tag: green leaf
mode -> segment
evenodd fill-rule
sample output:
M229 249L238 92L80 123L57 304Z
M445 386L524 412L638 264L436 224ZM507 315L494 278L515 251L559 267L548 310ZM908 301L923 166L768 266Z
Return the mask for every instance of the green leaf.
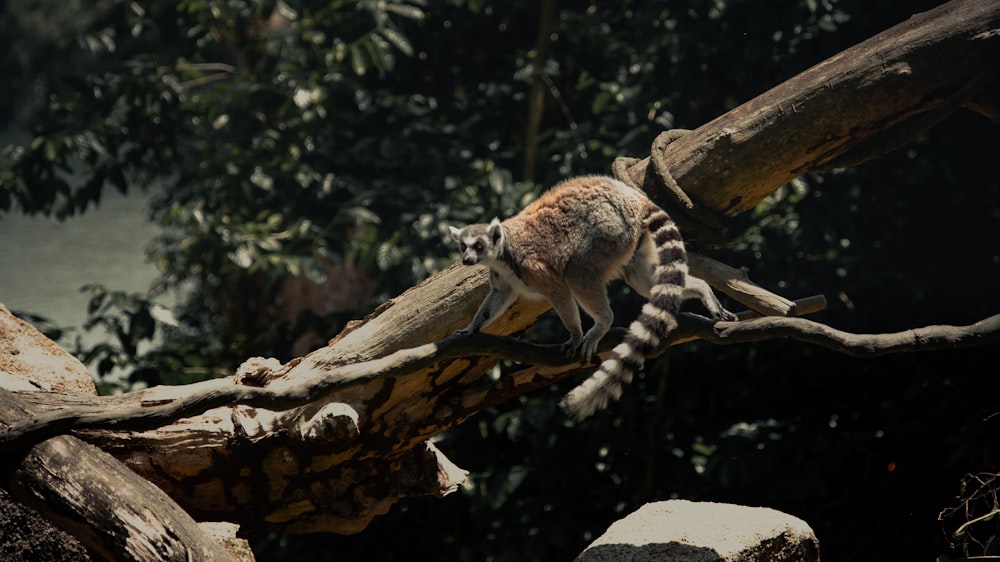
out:
M419 21L423 20L426 16L425 12L418 7L401 4L392 3L388 3L384 8L386 12L390 12L405 18Z
M591 112L595 115L600 115L604 110L607 105L613 98L612 94L605 90L601 90L594 98L591 104Z
M364 55L361 48L356 43L350 45L348 48L350 55L351 68L357 75L362 76L366 73L367 69L364 59Z
M408 39L401 33L395 29L386 27L379 29L377 32L398 50L407 56L412 56L414 51L412 46Z

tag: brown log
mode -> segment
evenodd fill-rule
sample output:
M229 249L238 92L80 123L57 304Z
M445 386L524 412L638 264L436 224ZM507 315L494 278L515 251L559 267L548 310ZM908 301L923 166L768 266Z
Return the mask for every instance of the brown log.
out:
M235 560L198 526L196 522L163 492L105 452L74 437L60 436L4 455L2 464L3 484L13 496L74 537L87 548L108 560L158 561L163 560ZM95 398L94 385L85 367L74 358L0 305L0 388L18 388L20 395L68 396L62 394L41 392L42 388L84 393L70 396ZM5 391L0 404L0 428L20 421L30 421L38 411L10 391ZM80 549L67 537L56 539L63 541L66 553L76 552ZM0 531L4 539L17 539ZM5 495L3 502L12 502Z
M1000 3L995 0L955 0L918 15L822 62L669 144L663 155L672 176L695 201L716 212L731 215L751 209L776 188L805 173L830 167L842 158L845 163L878 156L881 148L887 149L911 139L955 108L947 105L954 100L990 116L990 103L983 91L997 92L997 72L1000 68ZM648 189L658 184L648 158L630 166L628 173L635 183ZM979 82L980 89L960 92L967 84ZM920 116L933 116L929 123L920 123ZM938 116L935 109L945 108Z
M163 492L106 453L71 436L59 436L34 446L21 460L11 474L10 490L15 497L38 511L107 560L147 561L151 562L201 560L234 562L234 558L199 527L196 522Z

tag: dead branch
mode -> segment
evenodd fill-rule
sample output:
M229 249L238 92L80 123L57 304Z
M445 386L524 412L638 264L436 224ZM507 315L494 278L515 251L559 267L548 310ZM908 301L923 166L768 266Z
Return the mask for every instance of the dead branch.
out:
M365 384L385 384L387 380L403 379L433 364L459 357L492 357L536 366L489 388L474 389L463 392L462 405L470 414L597 366L598 358L589 363L566 357L557 344L534 344L512 337L478 333L464 336L453 336L415 348L400 350L383 358L335 368L321 376L299 378L295 384L278 389L260 388L232 384L230 380L209 381L204 388L189 384L184 395L173 398L159 398L152 403L139 392L138 405L122 409L122 397L95 397L93 405L68 406L14 425L0 434L0 452L15 450L54 436L76 430L97 429L140 431L163 426L183 418L199 415L213 408L241 405L272 410L288 410L308 403L335 401L338 394ZM767 317L735 322L717 322L696 314L684 313L678 327L661 345L661 350L680 342L701 339L722 345L784 339L813 344L855 357L873 357L904 352L930 351L978 346L1000 341L1000 313L967 326L936 325L885 334L852 334L805 318ZM623 337L625 330L617 327L602 340L599 348L601 360ZM117 404L113 410L107 406L110 402ZM11 392L0 389L0 395Z
M1000 313L967 326L932 326L886 334L854 334L834 329L824 324L802 318L780 317L767 317L735 322L716 322L702 316L684 313L677 329L662 345L661 349L683 342L700 339L721 345L766 341L776 339L787 339L816 345L855 357L873 357L897 353L966 348L1000 342ZM470 389L463 394L463 404L481 404L485 407L495 405L567 378L567 371L555 371L550 368L534 366L517 372L489 387ZM624 330L616 329L611 337L616 341L624 335ZM569 372L569 376L585 369L580 368Z
M707 281L712 287L747 307L762 316L797 316L795 303L788 299L767 290L752 282L746 272L699 254L692 251L689 255L689 266L692 274Z
M662 165L697 205L720 214L733 215L750 209L778 187L805 173L863 161L900 146L959 107L969 107L991 118L995 115L985 94L995 88L1000 54L1000 4L994 0L953 0L909 19L822 62L663 147ZM670 198L656 189L661 183L651 157L624 163L623 170L635 184L654 194L656 201L666 205ZM668 205L670 213L686 214L683 209Z

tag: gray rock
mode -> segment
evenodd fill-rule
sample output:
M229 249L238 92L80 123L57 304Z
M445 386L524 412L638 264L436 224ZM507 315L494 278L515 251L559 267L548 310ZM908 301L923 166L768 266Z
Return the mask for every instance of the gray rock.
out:
M579 562L819 562L819 544L811 528L802 520L772 509L725 504L673 500L647 504L613 525L576 558Z

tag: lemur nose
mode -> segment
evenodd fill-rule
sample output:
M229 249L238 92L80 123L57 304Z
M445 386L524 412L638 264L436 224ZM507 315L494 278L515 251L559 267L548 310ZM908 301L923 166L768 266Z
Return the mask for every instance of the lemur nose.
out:
M463 260L463 264L466 265L475 265L477 262L476 258L472 256L468 256L470 257L464 257Z

